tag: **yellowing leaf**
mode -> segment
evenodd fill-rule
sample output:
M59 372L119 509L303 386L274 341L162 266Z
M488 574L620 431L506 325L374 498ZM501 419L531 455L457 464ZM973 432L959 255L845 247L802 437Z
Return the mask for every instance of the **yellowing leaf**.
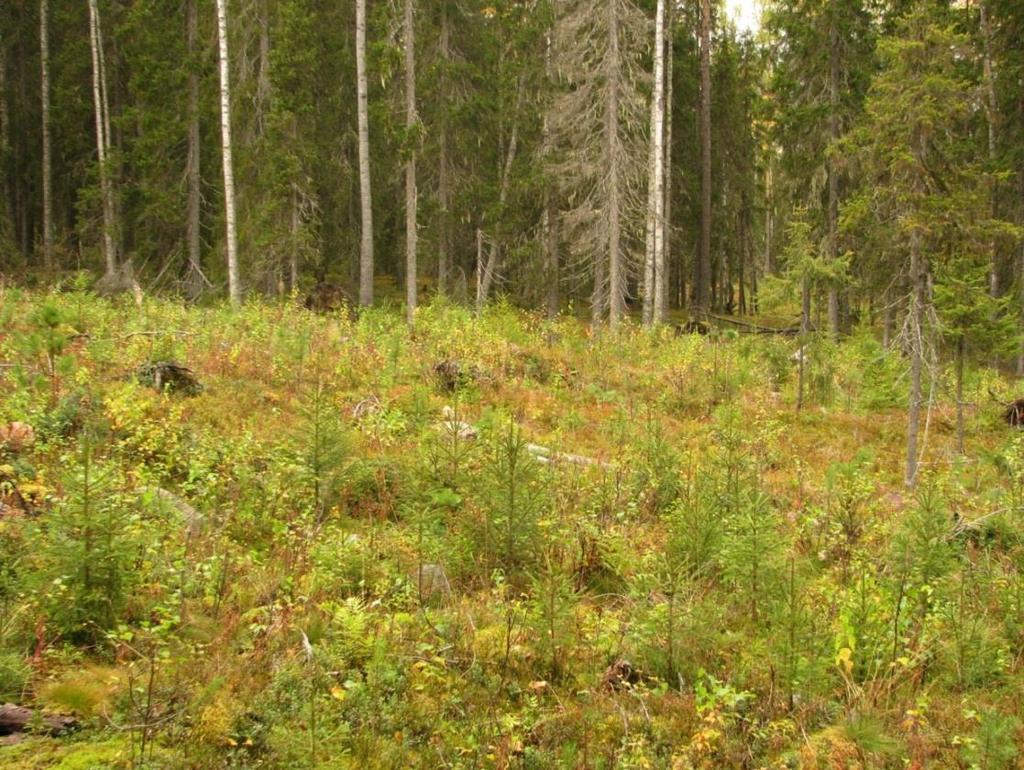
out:
M844 670L848 674L852 672L853 665L852 656L852 649L845 647L840 649L837 655L837 662Z

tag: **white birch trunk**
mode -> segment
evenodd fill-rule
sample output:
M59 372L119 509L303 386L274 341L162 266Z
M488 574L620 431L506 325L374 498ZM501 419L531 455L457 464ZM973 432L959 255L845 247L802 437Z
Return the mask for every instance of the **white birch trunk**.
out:
M664 44L665 48L665 98L664 121L665 130L663 167L664 193L662 231L662 247L655 264L655 294L654 323L664 323L667 305L669 277L668 263L671 258L671 215L672 173L671 169L672 153L673 85L673 2L669 1L666 7Z
M103 230L102 234L103 250L107 276L113 276L117 270L117 261L113 237L113 215L112 192L108 161L108 123L105 113L105 100L103 96L103 84L102 43L99 30L99 12L96 0L89 0L90 30L90 44L92 57L93 95L95 118L96 138L102 205Z
M374 254L369 143L368 112L368 85L366 67L366 0L356 0L356 46L358 145L360 185L361 221L359 304L363 306L371 305L373 300Z
M664 182L664 30L665 0L658 0L656 10L654 50L653 85L651 100L650 129L651 133L648 175L648 202L643 307L643 320L646 326L661 321L655 317L656 298L660 291L659 273L663 271L664 256L662 250L663 236Z
M233 167L231 123L230 78L230 67L227 18L227 0L217 0L217 8L220 84L220 103L226 234L226 245L229 297L232 305L238 306L241 302L237 248L236 207Z

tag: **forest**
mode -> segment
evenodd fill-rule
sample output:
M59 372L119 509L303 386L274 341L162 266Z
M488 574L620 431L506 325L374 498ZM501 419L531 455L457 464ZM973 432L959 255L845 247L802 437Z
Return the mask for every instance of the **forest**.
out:
M1024 0L5 0L0 6L0 767L16 770L142 770L448 768L623 770L1018 770L1024 767L1024 19Z

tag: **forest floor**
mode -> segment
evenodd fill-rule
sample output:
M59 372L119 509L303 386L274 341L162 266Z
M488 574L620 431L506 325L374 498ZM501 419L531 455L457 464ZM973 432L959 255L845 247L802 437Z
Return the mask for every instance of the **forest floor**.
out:
M800 411L794 338L727 331L705 336L632 328L595 335L573 318L550 321L498 304L479 316L439 301L421 308L412 332L394 309L317 315L285 303L199 309L165 299L103 301L85 292L29 293L6 289L0 303L0 700L77 718L78 729L63 736L17 735L0 752L4 768L590 768L1013 768L1024 745L1019 694L1024 678L1024 444L988 393L1012 395L1011 385L993 368L968 367L965 453L958 453L950 365L935 366L918 488L904 489L906 365L864 328L837 344L818 336L809 344ZM179 387L173 373L194 376L200 387Z

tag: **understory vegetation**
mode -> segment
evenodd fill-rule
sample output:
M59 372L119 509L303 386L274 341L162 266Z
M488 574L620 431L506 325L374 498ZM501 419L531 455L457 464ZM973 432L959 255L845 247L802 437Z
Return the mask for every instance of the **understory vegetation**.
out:
M0 764L9 768L795 768L1018 768L1024 627L1024 437L1007 427L990 394L1008 393L997 370L968 365L964 374L965 453L957 452L953 361L928 373L920 475L912 492L904 488L905 360L862 328L840 343L816 338L804 355L801 410L794 338L761 334L677 334L669 327L593 333L571 316L548 320L498 303L475 314L440 300L420 308L412 334L397 307L316 315L288 303L198 308L158 298L102 300L79 288L46 294L7 289L0 298L0 699L77 718L79 729L58 737L36 734L0 750ZM163 362L175 362L196 379L188 388L151 376Z

